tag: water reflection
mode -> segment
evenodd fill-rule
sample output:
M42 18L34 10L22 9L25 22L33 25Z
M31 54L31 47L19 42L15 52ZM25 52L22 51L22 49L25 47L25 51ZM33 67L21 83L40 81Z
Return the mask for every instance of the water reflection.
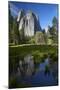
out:
M26 76L24 75L31 76L34 71L34 63L33 56L32 55L28 55L24 57L24 60L20 60L19 62L18 73L20 73L21 77L23 75Z
M58 64L56 60L53 64L51 58L48 57L44 59L44 62L36 63L34 60L34 56L33 56L30 54L29 54L24 57L22 58L24 59L20 59L20 57L17 59L19 59L17 64L18 64L16 67L16 73L13 74L15 75L13 76L11 72L11 76L9 77L13 77L14 79L15 81L12 83L14 84L10 83L10 87L14 87L12 86L17 87L21 87L25 86L23 87L28 86L44 86L53 85L57 85L58 83L58 65L56 64ZM14 69L13 71L15 71ZM14 76L16 77L14 78Z

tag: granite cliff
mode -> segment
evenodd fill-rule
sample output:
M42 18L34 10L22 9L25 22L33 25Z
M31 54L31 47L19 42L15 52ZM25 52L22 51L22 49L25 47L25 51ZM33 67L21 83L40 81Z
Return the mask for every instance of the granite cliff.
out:
M19 33L20 32L24 32L24 36L29 36L30 37L35 35L36 31L40 31L41 29L39 21L37 15L36 15L31 11L30 10L26 12L23 11L25 10L20 10L18 14L17 21L19 29ZM23 31L21 31L21 30L22 30Z

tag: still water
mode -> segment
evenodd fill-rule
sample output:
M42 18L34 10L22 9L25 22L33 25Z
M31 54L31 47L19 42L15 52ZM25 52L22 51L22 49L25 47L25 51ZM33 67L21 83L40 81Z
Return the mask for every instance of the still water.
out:
M48 57L44 59L44 62L36 63L34 61L34 57L31 55L30 54L26 55L23 59L23 60L19 58L19 60L17 61L19 61L16 67L16 69L13 73L12 75L12 72L10 77L12 77L12 80L10 81L12 81L10 85L11 88L22 87L31 87L29 86L34 87L39 86L37 87L44 86L53 86L58 85L58 65L57 64L59 63L55 62L53 63L51 59Z

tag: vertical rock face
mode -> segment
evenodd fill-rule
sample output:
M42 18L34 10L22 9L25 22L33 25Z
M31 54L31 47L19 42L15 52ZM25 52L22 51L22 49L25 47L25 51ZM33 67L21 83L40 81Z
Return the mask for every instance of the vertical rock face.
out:
M24 21L24 14L25 16L24 10L20 10L22 11L19 11L17 19L17 21L19 25L19 29L20 31L23 27Z
M25 25L24 32L25 36L34 36L34 31L35 33L34 28L34 18L31 12L28 12L26 15L25 21Z
M20 22L21 18L23 17L25 13L24 10L20 10L18 14L17 21L18 22Z
M41 30L41 28L39 24L38 18L36 16L33 12L29 11L26 13L25 14L23 10L21 10L18 15L17 20L17 21L19 25L19 31L23 30L24 32L24 36L29 36L30 37L35 35L33 34L37 33L35 32Z

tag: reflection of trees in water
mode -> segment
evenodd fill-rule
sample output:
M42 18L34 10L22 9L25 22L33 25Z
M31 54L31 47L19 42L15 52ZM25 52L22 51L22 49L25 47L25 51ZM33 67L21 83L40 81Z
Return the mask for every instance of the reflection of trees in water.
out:
M34 62L34 57L32 55L29 54L24 57L22 57L22 58L18 56L17 57L12 58L11 62L10 62L10 74L12 71L13 73L17 73L17 72L20 73L21 76L28 75L29 74L32 75L33 72L35 72L37 68L38 69L39 68L39 65L40 63L38 64L38 63ZM57 72L58 72L58 66L56 60L54 63L52 59L48 58L49 59L49 64L45 66L45 74L47 74L48 73L49 74L50 73L50 70L54 77L57 75ZM45 63L44 61L43 63ZM9 60L10 61L10 60ZM56 74L56 75L55 75Z
M49 65L46 65L45 68L45 72L44 70L45 75L49 74L48 75L50 74L50 70Z
M12 77L12 80L14 85L14 80L15 80L15 82L17 82L17 85L18 83L22 83L22 81L24 81L24 79L25 77L30 77L35 75L35 73L38 73L37 70L40 71L41 68L39 66L42 63L45 63L45 59L44 62L36 63L36 62L34 62L34 57L32 55L29 54L24 57L20 57L19 55L18 57L14 57L14 58L13 57L10 64L12 65L10 66L11 68L10 68L10 72L13 72L14 73L14 76L11 74ZM54 63L52 59L48 58L48 63L45 65L45 68L44 71L43 71L45 75L48 75L49 76L51 73L55 81L55 79L58 81L58 64L56 60ZM18 80L16 81L16 80ZM13 64L12 63L13 63ZM12 66L12 67L11 66ZM37 77L38 78L38 77ZM15 78L15 79L14 79ZM11 80L10 80L11 81ZM58 83L58 82L57 83ZM11 84L12 85L12 84Z
M53 58L48 57L48 64L47 62L45 66L44 73L45 75L49 75L52 74L52 75L55 81L56 79L58 82L58 60L56 60L54 62ZM57 59L57 57L55 58ZM45 59L45 61L46 61L46 60ZM45 63L45 62L44 61L44 63Z
M52 74L54 79L58 80L58 62L54 62L54 64L51 60L50 65L50 70Z

